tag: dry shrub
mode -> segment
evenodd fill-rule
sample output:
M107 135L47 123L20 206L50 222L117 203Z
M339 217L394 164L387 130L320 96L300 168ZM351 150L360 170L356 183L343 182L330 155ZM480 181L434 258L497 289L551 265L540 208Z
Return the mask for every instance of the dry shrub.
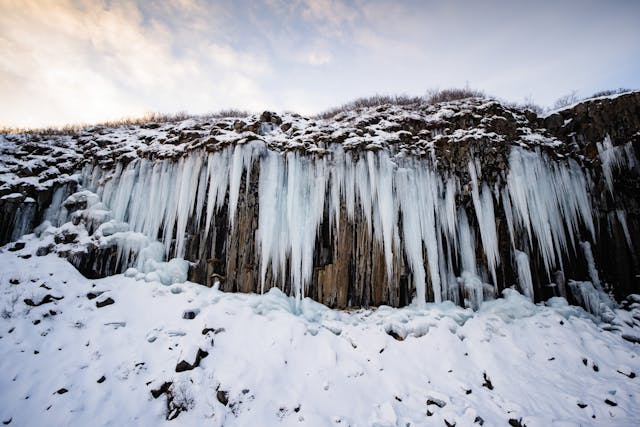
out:
M464 88L434 89L427 92L426 99L428 103L433 104L471 98L482 98L486 96L484 92L466 87Z
M333 117L340 113L367 107L375 107L383 105L413 105L420 104L425 102L424 98L420 97L415 97L404 95L378 95L380 94L369 97L363 97L321 113L315 116L315 118L324 119L328 119Z
M607 96L624 93L633 91L632 89L624 88L619 88L615 89L612 89L600 91L593 94L588 98L587 99L600 97Z

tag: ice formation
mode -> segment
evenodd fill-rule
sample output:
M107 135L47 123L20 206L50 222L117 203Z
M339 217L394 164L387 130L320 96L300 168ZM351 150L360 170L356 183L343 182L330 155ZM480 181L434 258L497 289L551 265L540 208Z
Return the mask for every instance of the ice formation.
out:
M226 216L230 229L235 226L241 190L249 192L255 179L259 204L256 246L259 259L260 289L265 292L265 277L269 268L282 288L288 278L294 295L302 299L313 275L315 245L320 225L327 219L336 231L342 226L340 210L343 206L348 220L353 221L358 211L364 218L369 231L383 248L387 274L392 277L394 255L403 250L410 270L417 304L427 301L427 286L436 302L456 298L454 290L459 284L463 286L471 306L496 295L496 267L501 263L496 222L501 213L506 219L512 255L516 265L520 288L527 297L534 298L528 252L540 253L549 278L569 251L575 251L580 227L587 229L590 239L595 239L595 228L592 216L589 181L575 160L556 161L539 151L513 147L510 152L508 173L492 187L483 180L479 162L472 158L468 164L470 182L464 184L459 177L438 169L432 160L392 154L390 150L368 151L358 154L334 143L324 156L309 156L293 151L281 152L268 149L261 141L255 141L214 152L195 151L185 158L160 160L136 159L111 171L88 165L83 172L84 183L110 210L112 223L128 223L127 230L161 242L163 251L156 251L152 260L184 258L188 224L192 222L208 231L213 223ZM122 264L144 270L136 254L151 243L130 245L124 239L119 252ZM469 213L459 202L469 188L473 211ZM602 152L604 172L620 162L606 160L608 147ZM476 251L481 246L484 262L480 262ZM589 257L588 243L582 243L585 256Z

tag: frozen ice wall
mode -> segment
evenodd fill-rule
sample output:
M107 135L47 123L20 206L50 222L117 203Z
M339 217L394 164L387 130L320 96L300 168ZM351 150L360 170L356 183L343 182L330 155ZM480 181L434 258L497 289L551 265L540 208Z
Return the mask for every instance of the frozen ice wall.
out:
M399 258L408 271L416 304L423 304L431 296L434 301L452 300L476 307L484 300L498 296L499 281L498 267L505 263L515 265L515 283L500 283L502 287L516 284L527 297L534 299L534 284L548 283L569 253L576 253L578 242L595 239L596 234L591 203L591 180L574 160L556 161L539 151L530 151L517 147L511 148L508 169L498 181L489 182L483 178L479 159L469 158L467 175L452 175L431 160L399 155L387 150L357 152L344 150L340 144L331 145L325 155L308 155L296 151L276 152L257 142L227 147L217 152L195 151L179 159L151 160L137 159L111 170L88 167L84 170L85 183L112 212L113 221L127 223L130 229L162 242L165 258L190 258L186 251L189 226L209 234L216 222L227 221L229 230L237 226L238 211L246 208L240 201L240 192L257 192L258 216L254 239L256 254L254 267L259 273L254 289L262 291L274 285L289 288L298 299L312 286L318 234L325 221L334 235L349 222L364 220L366 231L382 248L388 285L394 288L394 269ZM611 180L611 169L622 165L606 142L601 154L606 182ZM545 274L536 276L531 267L535 257L539 257ZM499 233L498 223L506 224L506 232Z

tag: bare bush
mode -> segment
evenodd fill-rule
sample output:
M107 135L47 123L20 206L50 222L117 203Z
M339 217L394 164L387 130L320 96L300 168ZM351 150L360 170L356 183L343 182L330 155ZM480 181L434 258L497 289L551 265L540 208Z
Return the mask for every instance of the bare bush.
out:
M427 92L426 99L428 103L433 104L458 100L470 98L485 97L484 92L466 87L464 88L434 89Z
M573 89L573 91L559 98L554 102L553 109L559 109L568 106L577 102L580 100L577 95L577 91Z
M209 118L213 119L239 117L246 117L251 114L247 111L232 109L228 109L215 112L202 115L193 115L186 112L168 113L160 113L154 112L138 117L127 117L119 119L92 124L80 124L66 125L59 127L31 128L0 127L0 134L28 134L51 135L73 135L94 127L116 127L141 125L151 123L172 123L194 118Z
M248 117L251 113L245 110L233 109L224 109L226 110L221 110L217 112L207 114L203 117L210 118L216 118L214 119L225 118Z
M588 98L587 99L613 95L618 94L624 93L633 91L631 90L633 89L623 88L619 88L615 89L612 89L600 91L593 94Z
M378 95L380 94L369 97L363 97L326 111L315 116L315 118L324 119L328 119L335 116L340 113L367 107L375 107L383 105L416 105L424 102L424 98L420 97L415 97L404 95Z

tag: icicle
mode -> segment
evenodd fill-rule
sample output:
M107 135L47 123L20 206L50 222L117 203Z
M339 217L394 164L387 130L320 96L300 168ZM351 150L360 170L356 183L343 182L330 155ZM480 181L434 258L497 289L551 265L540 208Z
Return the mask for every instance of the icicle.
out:
M534 300L534 291L532 277L530 268L529 257L525 252L515 250L515 257L517 269L520 288L521 292L528 298L532 301Z
M627 244L628 248L632 251L633 251L633 246L631 238L626 219L626 215L624 211L620 209L616 209L616 216L621 227L623 231Z
M598 290L602 290L601 284L593 255L589 241L585 241L580 243L583 250L588 269L589 275L594 287Z
M494 212L493 200L491 192L485 182L482 187L482 194L479 190L478 179L476 173L476 167L472 161L469 161L468 167L472 182L472 198L480 232L481 239L490 272L493 280L494 288L497 288L496 267L499 262L499 254L496 227L496 220Z

